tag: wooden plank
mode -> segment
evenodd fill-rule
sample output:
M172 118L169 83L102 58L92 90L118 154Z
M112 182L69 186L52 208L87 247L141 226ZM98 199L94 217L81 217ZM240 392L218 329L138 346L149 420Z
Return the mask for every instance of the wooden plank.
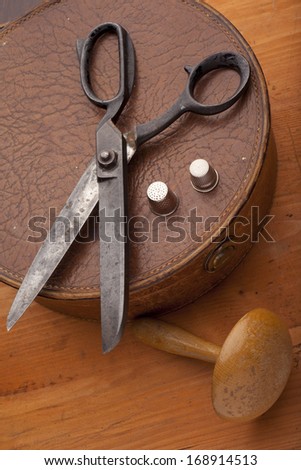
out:
M300 355L301 351L300 284L300 217L301 213L300 166L301 135L300 128L300 39L301 5L298 0L260 0L255 6L252 0L210 0L210 4L226 16L241 32L249 42L261 63L266 77L270 95L273 127L278 150L278 176L276 194L271 212L275 217L269 225L270 232L276 242L268 243L261 240L237 269L218 287L194 304L167 315L166 319L208 339L221 344L232 327L242 314L257 306L267 307L284 317L290 329L294 345L294 360L292 373L284 393L274 407L258 420L244 424L227 423L213 413L210 395L212 366L188 359L175 357L147 347L137 341L128 327L121 346L104 358L100 352L100 334L98 325L58 314L34 303L27 314L9 335L5 329L6 316L15 292L12 288L1 284L0 313L0 412L1 426L0 449L208 449L301 449ZM15 6L14 14L18 14L21 2L2 2L0 19L8 3Z

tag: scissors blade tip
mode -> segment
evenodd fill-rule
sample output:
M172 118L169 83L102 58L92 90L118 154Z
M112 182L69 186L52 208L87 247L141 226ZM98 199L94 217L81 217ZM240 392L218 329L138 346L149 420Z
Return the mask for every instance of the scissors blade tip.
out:
M8 333L11 330L16 323L17 321L17 319L13 318L11 314L9 314L7 318L6 326Z
M104 332L102 334L102 354L106 354L112 351L119 343L123 334L123 327L121 326L115 334L108 334Z
M33 300L32 293L26 290L26 282L24 287L24 280L11 306L9 313L8 313L6 325L7 331L10 331L13 327L23 315Z
M117 345L120 342L121 336L120 334L117 338L116 336L113 341L102 341L102 352L103 354L107 354L113 350Z

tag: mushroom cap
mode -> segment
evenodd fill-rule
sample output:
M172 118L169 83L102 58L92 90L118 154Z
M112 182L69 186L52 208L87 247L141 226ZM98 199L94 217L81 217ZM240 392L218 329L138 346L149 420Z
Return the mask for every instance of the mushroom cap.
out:
M222 347L214 369L212 387L212 399L215 410L220 417L231 420L246 421L254 419L268 410L280 396L287 382L292 366L292 342L287 327L280 317L265 309L259 308L251 311L241 318L231 331Z

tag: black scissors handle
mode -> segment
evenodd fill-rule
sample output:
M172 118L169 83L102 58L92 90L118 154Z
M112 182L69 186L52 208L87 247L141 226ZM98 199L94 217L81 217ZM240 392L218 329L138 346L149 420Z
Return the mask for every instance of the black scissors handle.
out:
M112 119L113 121L118 119L131 94L133 88L135 76L135 58L134 47L129 34L122 26L116 23L108 22L97 26L93 29L85 40L78 40L77 45L80 63L80 75L82 87L86 95L91 102L96 105L107 110L104 120ZM95 93L92 87L90 75L90 60L96 41L108 33L112 33L116 34L118 39L119 59L119 89L117 93L113 98L104 100L99 98Z
M171 108L164 114L158 118L144 124L138 125L136 129L136 144L137 148L150 139L160 133L176 120L183 114L187 112L191 112L203 115L212 115L220 113L231 107L241 96L247 87L250 75L250 68L248 62L242 55L231 52L221 52L208 57L193 67L185 67L185 70L188 72L189 76L185 89ZM240 76L240 83L234 94L226 100L220 103L211 105L206 105L199 102L194 98L194 90L198 81L208 73L219 68L228 68L236 70Z

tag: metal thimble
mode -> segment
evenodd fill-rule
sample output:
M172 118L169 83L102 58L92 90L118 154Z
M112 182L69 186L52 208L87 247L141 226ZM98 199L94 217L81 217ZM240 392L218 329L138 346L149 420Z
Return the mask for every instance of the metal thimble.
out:
M208 192L212 190L217 186L219 179L218 173L206 160L202 159L196 159L191 163L189 168L192 186L198 191L203 192Z
M171 214L177 209L179 202L177 197L175 193L171 190L168 187L165 183L160 181L157 181L150 184L147 190L147 196L151 210L154 214L166 216Z

